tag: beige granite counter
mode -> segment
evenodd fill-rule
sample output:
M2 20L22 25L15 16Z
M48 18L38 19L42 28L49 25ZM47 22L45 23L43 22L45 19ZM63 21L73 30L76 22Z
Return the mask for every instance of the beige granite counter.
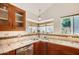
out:
M35 42L41 41L46 42L53 43L57 44L62 45L73 47L79 49L79 43L79 38L74 38L70 36L65 35L67 36L61 35L63 36L58 35L54 36L56 35L50 35L52 34L48 35L44 34L40 35L40 37L39 39L36 33L35 35L25 36L21 37L19 36L16 38L8 39L4 39L0 40L0 54L5 53L9 51L11 51L19 48L27 45L32 44ZM37 38L37 40L35 40L32 38ZM45 35L46 38L44 38ZM76 42L74 41L78 41L78 42ZM25 33L25 35L26 35L26 34Z
M27 37L21 37L10 39L4 39L0 40L0 54L5 53L9 51L11 51L19 48L33 43L38 41L39 40L34 40L31 38L39 38L36 36L27 36L29 37L25 36Z
M31 44L32 44L39 41L47 42L56 44L68 46L73 47L79 49L79 43L77 43L73 42L75 43L66 41L59 40L55 40L51 39L47 40L40 39L38 40L25 40L14 43L13 43L9 45L4 45L0 46L0 54L5 53L9 51L14 50L21 47Z

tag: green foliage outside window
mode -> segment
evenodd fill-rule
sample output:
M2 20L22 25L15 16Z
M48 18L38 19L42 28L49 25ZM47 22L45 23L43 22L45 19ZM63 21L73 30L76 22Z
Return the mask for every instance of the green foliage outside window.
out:
M65 27L70 27L71 25L71 23L70 18L64 18L62 22L62 26Z

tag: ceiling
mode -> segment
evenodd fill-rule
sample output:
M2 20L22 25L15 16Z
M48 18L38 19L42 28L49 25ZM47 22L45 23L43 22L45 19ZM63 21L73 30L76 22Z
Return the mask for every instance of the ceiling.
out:
M33 14L37 16L39 15L39 9L41 9L40 14L41 14L51 7L52 5L52 3L13 3L19 7L23 8L24 9Z

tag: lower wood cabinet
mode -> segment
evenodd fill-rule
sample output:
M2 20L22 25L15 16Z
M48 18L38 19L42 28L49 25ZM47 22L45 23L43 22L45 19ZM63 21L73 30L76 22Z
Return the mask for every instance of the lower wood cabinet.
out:
M34 48L33 52L34 50L34 55L79 55L79 49L67 46L55 44L51 43L43 42L36 42L38 43L34 43Z
M16 55L16 50L12 50L14 51L9 51L9 52L2 54L5 55Z
M34 45L33 50L33 54L36 55L46 55L46 51L47 53L46 49L47 45L46 47L46 42L43 42L39 41L41 42L37 42L32 45Z
M48 55L79 55L79 49L74 48L72 47L61 45L56 44L48 43L48 47L47 52Z

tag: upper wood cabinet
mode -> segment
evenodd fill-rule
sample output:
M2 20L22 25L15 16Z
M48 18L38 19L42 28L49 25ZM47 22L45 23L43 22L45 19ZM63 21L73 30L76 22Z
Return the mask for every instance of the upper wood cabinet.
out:
M9 11L8 13L9 8L8 5L4 4L1 4L0 2L0 29L1 31L6 30L10 30L11 24L10 25L9 15Z
M16 7L15 12L15 24L14 22L15 26L16 31L17 30L21 30L25 29L25 11L23 11L23 10Z
M25 13L26 15L25 11L13 5L6 3L0 3L0 31L20 31L18 30L24 31L25 29L25 20L26 16Z

